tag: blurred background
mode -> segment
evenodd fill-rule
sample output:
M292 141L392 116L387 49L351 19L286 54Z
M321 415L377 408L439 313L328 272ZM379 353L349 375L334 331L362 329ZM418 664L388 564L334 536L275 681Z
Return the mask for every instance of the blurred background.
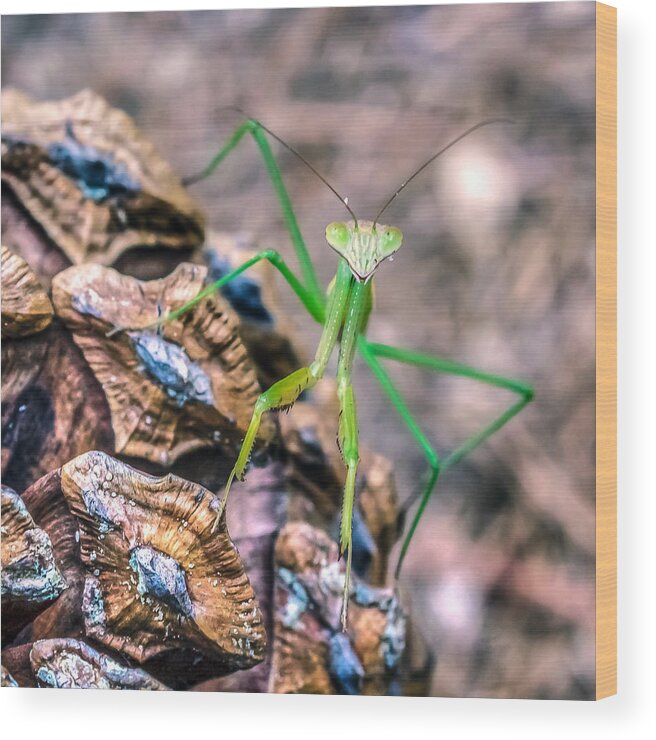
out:
M221 106L240 105L301 151L348 200L361 219L371 219L404 179L446 142L480 119L504 115L515 122L481 129L431 165L390 207L384 220L404 230L404 247L376 276L376 309L368 331L373 340L438 354L534 384L536 400L484 446L443 477L417 533L404 568L402 586L419 630L437 657L430 690L434 695L590 699L594 697L595 316L594 312L595 82L594 2L553 3L4 17L2 25L2 82L42 99L60 99L88 86L131 114L181 176L201 169L240 120ZM280 213L255 145L246 140L216 174L193 188L213 229L241 234L259 248L274 247L294 261ZM389 369L439 453L445 454L500 413L514 398L495 388L389 364ZM426 465L421 453L367 371L359 365L355 378L362 442L393 459L400 498L410 496L421 483ZM292 154L275 147L299 220L324 285L335 271L336 258L323 236L326 223L346 216L335 197ZM279 293L301 347L311 357L320 332L281 283Z

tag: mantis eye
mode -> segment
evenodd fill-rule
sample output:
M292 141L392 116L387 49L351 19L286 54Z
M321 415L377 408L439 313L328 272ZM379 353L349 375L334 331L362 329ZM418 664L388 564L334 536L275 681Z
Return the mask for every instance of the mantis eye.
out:
M384 254L390 254L398 250L401 245L403 238L402 232L398 228L391 226L386 226L382 231L380 235L380 248Z
M326 228L326 238L330 246L336 249L342 250L346 248L348 245L350 237L348 227L343 222L335 222L330 224Z

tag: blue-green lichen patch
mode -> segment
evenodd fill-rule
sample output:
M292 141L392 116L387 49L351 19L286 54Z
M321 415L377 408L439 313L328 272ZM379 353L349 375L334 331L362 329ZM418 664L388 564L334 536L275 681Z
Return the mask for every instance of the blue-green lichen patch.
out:
M111 499L115 498L118 494L111 496L109 501L103 501L103 497L99 496L97 487L91 487L82 490L81 493L85 506L89 515L99 522L99 529L101 533L106 533L115 526L113 519L112 510L114 506ZM102 484L102 490L110 490L104 486L111 481L111 474Z
M210 380L199 364L191 360L183 347L165 339L159 334L152 332L130 332L129 335L134 343L137 355L143 364L144 371L159 384L180 408L190 401L195 401L212 406L214 402Z
M238 553L222 520L218 530L213 532L217 496L195 484L171 475L159 478L145 475L103 453L91 451L62 466L61 489L70 510L78 521L80 557L85 573L82 607L85 635L149 669L158 678L176 686L193 675L197 680L249 667L263 660L266 638L259 608ZM179 675L167 675L168 656Z
M338 693L350 695L360 695L365 672L361 662L354 650L351 640L345 632L335 632L329 639L329 671Z
M105 611L105 604L99 578L88 574L85 580L83 593L82 606L86 626L88 630L101 634L105 631L107 617Z
M147 690L167 690L168 687L141 669L128 666L76 639L49 639L35 642L30 652L30 662L32 671L39 687L52 688Z
M72 267L57 274L53 280L53 302L56 313L70 331L107 399L116 451L127 456L144 459L162 466L171 466L183 455L206 449L219 449L231 456L237 453L249 422L253 407L261 391L255 369L241 340L238 319L219 293L208 296L179 318L157 324L160 319L194 298L203 289L207 271L205 267L184 263L162 280L141 281L100 265L88 264ZM274 437L275 421L267 417L263 420L257 444L264 445Z
M140 594L153 596L188 618L192 614L192 603L187 588L185 573L179 563L168 555L148 546L138 546L131 552L129 562L138 577L137 589Z
M281 531L275 547L276 571L276 638L273 664L274 690L283 693L309 692L313 693L384 694L391 689L405 645L405 617L394 592L390 589L371 587L355 576L351 583L349 615L346 631L342 631L340 621L341 602L344 586L344 563L337 561L337 545L322 531L304 523L296 522L286 525Z
M304 585L296 576L292 571L287 568L282 567L277 570L276 575L287 591L287 597L283 608L280 613L280 618L285 628L296 629L302 616L311 609L314 605Z
M10 688L18 688L19 684L7 669L6 669L3 664L0 668L0 686Z
M387 590L374 588L359 580L354 586L353 601L360 606L366 608L376 608L387 615L387 623L382 636L382 649L386 668L391 671L397 668L405 647L405 641L406 619L395 594Z
M1 589L3 609L19 609L21 604L31 611L39 605L45 606L57 598L66 587L65 581L55 562L52 544L46 532L36 526L20 497L11 488L2 485L2 564Z
M78 313L87 315L95 318L102 319L102 298L93 288L89 287L75 295L71 299L71 303L73 307Z
M83 145L76 136L73 123L69 120L65 124L65 137L63 141L50 144L47 150L52 161L64 174L73 179L86 197L99 203L112 196L133 196L141 189L140 183L130 175L125 167L115 160L111 153L104 152L93 146Z

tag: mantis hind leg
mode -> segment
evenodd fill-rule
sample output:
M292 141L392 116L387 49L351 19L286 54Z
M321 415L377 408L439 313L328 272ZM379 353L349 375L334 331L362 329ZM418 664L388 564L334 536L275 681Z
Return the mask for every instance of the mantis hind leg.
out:
M429 479L421 495L419 506L404 538L395 574L398 578L404 560L413 537L437 482L440 473L458 462L480 445L520 412L533 399L533 390L529 385L516 380L488 373L445 359L385 345L371 343L361 337L358 346L363 357L405 423L422 448L431 468ZM469 438L441 461L430 444L411 413L398 390L379 361L380 357L431 370L469 378L515 392L521 397L504 412L481 430Z
M371 344L361 336L358 344L358 348L367 364L401 417L404 423L421 448L428 463L430 472L426 483L422 490L420 506L415 516L410 530L404 539L395 571L395 578L398 578L413 535L416 528L435 487L442 468L442 463L437 453L425 434L414 418L403 398L386 371L371 350Z

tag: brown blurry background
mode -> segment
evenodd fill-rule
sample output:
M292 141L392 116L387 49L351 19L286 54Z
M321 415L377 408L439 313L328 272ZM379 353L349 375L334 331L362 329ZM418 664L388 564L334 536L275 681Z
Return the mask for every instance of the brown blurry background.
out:
M482 448L443 477L407 558L402 586L423 636L437 656L431 691L436 695L553 698L594 698L594 125L594 3L583 3L3 17L3 82L43 99L62 98L88 86L131 114L182 176L201 169L239 121L220 106L241 105L301 151L331 181L363 219L371 218L402 181L440 146L477 120L502 114L515 122L482 129L437 161L398 198L383 219L402 228L406 242L393 263L382 266L377 279L377 309L369 327L372 339L438 354L531 382L537 391L534 403ZM214 176L194 188L214 229L247 234L259 248L274 247L294 259L280 214L255 145L247 140ZM447 452L498 414L513 399L498 389L389 364L389 368L439 452ZM357 367L356 381L362 441L394 460L400 494L403 499L419 486L426 466L421 453L364 367ZM275 146L297 214L324 285L333 274L337 260L322 236L326 224L345 215L333 195L293 157ZM320 332L292 297L284 302L301 345L310 357Z

